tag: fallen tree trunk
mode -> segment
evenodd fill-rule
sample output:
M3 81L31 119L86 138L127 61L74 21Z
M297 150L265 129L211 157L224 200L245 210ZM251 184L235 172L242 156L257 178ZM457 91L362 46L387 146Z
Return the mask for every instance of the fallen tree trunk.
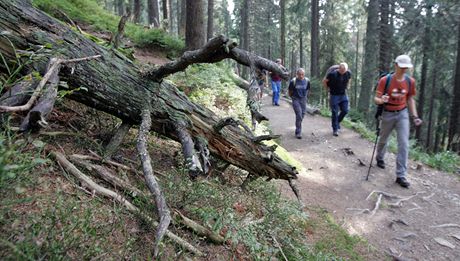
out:
M75 91L68 97L76 101L105 112L137 125L141 123L141 112L147 103L151 104L152 130L180 142L175 126L179 123L194 139L205 140L211 154L245 170L254 175L288 180L297 178L297 171L277 156L272 154L269 147L253 142L252 135L234 126L227 126L217 132L213 127L220 121L211 111L193 103L173 85L165 81L160 81L165 75L179 71L178 67L151 72L147 78L137 66L116 51L101 47L33 7L25 0L0 1L0 31L8 32L7 36L17 49L28 50L37 50L43 46L52 46L49 58L40 60L33 64L37 68L45 68L49 59L58 53L68 59L102 55L99 59L72 65L63 64L59 76L72 88L84 86L86 90ZM250 60L256 56L236 48L232 48L231 56L226 55L220 59L231 58L249 62L255 60L255 65L274 71L279 70L268 60L261 58ZM0 51L9 58L15 58L13 47L0 37ZM218 41L229 42L223 37L219 37ZM206 61L191 61L194 62L214 62L210 59ZM220 46L225 51L229 46Z

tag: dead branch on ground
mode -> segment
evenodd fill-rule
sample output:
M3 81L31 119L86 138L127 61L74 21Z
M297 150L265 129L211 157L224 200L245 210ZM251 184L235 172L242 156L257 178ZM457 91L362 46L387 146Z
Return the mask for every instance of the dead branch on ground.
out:
M155 237L154 256L158 258L159 250L159 245L171 221L170 212L165 199L159 185L154 177L152 165L150 157L148 150L148 136L151 126L151 122L150 109L146 107L142 112L142 122L139 128L137 148L142 163L145 180L149 189L154 196L160 220Z
M149 216L145 214L126 199L122 196L113 191L103 187L94 182L93 180L84 174L70 162L66 158L63 154L54 151L50 153L66 170L80 181L91 190L98 194L106 197L111 198L117 201L124 206L130 211L141 215L142 218L146 220L154 226L156 227L160 225ZM205 256L202 252L181 238L174 234L169 231L166 231L166 236L176 243L193 253L199 256Z

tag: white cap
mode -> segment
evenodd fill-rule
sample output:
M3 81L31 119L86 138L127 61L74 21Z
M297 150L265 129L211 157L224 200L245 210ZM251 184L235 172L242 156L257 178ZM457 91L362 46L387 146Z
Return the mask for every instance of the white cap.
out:
M395 62L396 63L397 63L400 68L412 68L413 66L411 62L411 60L409 56L407 55L400 55L396 57Z

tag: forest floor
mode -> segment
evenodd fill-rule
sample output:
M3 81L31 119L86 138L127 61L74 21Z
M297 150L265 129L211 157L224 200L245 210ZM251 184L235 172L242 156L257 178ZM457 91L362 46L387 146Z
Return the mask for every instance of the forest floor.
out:
M457 260L460 256L460 179L456 175L438 171L425 166L417 169L418 163L410 160L408 178L411 184L409 189L401 188L395 181L395 155L389 152L386 157L386 169L373 167L368 181L366 177L373 148L373 143L360 137L360 135L352 130L343 127L337 138L332 135L330 119L320 116L306 115L303 122L303 139L299 140L294 135L294 124L295 116L290 103L285 100L278 106L271 106L271 97L266 96L263 100L262 113L270 119L269 124L274 134L281 134L281 145L306 167L299 176L298 183L303 202L307 209L319 207L329 212L335 219L337 223L353 235L359 235L368 241L370 245L398 260ZM294 198L292 191L284 182L279 182L284 195ZM360 160L368 166L360 166L359 159Z

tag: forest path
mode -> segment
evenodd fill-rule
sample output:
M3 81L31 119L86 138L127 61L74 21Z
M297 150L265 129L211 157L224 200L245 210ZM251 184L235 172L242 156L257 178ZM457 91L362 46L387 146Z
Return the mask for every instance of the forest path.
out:
M282 99L279 106L271 106L271 97L265 96L263 100L262 113L270 119L269 124L274 134L281 134L281 144L295 158L302 163L306 170L299 175L298 184L304 203L307 207L319 207L325 209L334 216L336 222L350 233L364 238L377 249L401 260L460 260L460 179L454 175L438 171L424 166L420 170L416 170L416 163L410 160L408 179L411 184L409 189L402 188L395 183L395 154L389 153L386 157L386 169L372 167L369 182L365 180L374 144L360 137L358 133L343 127L338 138L332 135L330 119L320 116L305 115L302 127L303 139L295 139L294 128L295 115L290 103ZM382 196L380 206L373 215L372 212L380 195L375 193L367 200L368 195L375 190L398 196L404 199L399 207L390 205L397 202L398 198ZM295 197L285 181L279 183L284 196ZM359 166L358 159L362 160L368 166ZM370 212L361 213L359 209L369 209ZM351 150L355 154L347 155L346 150Z

